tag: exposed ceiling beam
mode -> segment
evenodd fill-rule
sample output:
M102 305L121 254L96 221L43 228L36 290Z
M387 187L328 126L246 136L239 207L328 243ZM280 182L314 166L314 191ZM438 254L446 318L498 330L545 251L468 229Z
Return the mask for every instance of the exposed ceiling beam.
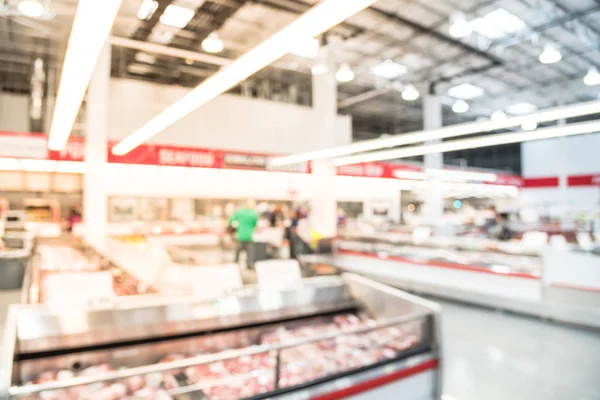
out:
M368 100L388 93L392 91L392 88L379 88L362 93L345 99L338 102L338 109L342 109L350 107L354 105Z
M146 52L184 59L189 59L208 64L221 66L228 65L233 61L227 58L202 53L154 43L134 40L127 38L114 36L109 39L112 45Z

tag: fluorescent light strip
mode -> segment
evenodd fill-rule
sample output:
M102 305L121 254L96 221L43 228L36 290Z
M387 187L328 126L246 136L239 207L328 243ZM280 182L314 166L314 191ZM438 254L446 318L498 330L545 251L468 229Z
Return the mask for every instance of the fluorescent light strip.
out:
M523 132L499 134L469 139L458 140L431 145L424 145L364 154L341 158L333 160L334 166L340 166L393 159L397 159L434 153L442 153L452 151L485 147L536 140L598 132L600 132L600 121L565 125L542 129L531 132Z
M48 143L49 149L58 151L64 148L71 131L82 101L84 97L101 50L104 45L111 30L122 0L80 0L78 4L62 70L60 82Z
M487 173L472 171L467 171L447 169L426 169L425 172L415 171L404 171L402 170L394 171L394 176L401 179L424 180L430 177L438 177L444 181L474 181L495 182L497 179L497 175L492 173Z
M280 31L203 82L187 95L169 107L135 132L113 147L112 153L116 155L124 155L194 110L223 93L251 75L259 71L291 51L297 44L322 33L376 2L378 0L325 0L316 5Z
M78 161L61 161L37 159L26 159L4 158L0 158L0 171L12 171L35 172L54 172L63 173L80 174L85 172L85 163Z
M337 157L355 153L370 151L433 140L460 136L520 126L526 122L545 122L593 114L600 113L600 101L595 101L573 105L549 109L528 115L511 117L500 121L484 121L453 125L438 129L426 131L418 131L399 135L387 138L363 141L349 145L293 155L274 158L270 161L272 166L279 166L309 161L317 159Z

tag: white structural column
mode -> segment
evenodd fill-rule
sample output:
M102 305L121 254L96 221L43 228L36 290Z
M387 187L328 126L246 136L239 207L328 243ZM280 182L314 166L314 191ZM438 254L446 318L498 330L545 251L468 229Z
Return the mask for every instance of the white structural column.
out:
M562 218L566 218L568 213L569 206L568 197L568 178L569 162L568 151L557 151L561 158L557 160L560 166L559 180L560 202L558 212L558 216ZM562 150L566 148L565 143L566 145L567 137L560 137L558 140L559 146ZM562 119L557 121L557 125L566 125L566 119Z
M439 177L432 177L430 176L427 181L427 186L423 212L424 220L427 225L439 225L442 219L444 206L444 195L442 183ZM431 94L423 98L423 107L424 129L429 130L436 129L442 127L442 105L439 97ZM443 153L433 153L424 155L424 165L426 169L443 169ZM433 144L439 142L439 141L428 142L427 144Z
M327 66L327 71L321 74L313 75L312 82L312 89L313 111L315 115L315 129L319 129L322 140L321 148L327 148L335 145L335 128L337 113L337 82L335 78L335 66L330 53L322 49L318 59ZM311 205L311 226L324 237L334 237L337 232L337 206L334 189L336 171L330 160L318 160L312 162L312 171L314 184Z
M84 238L87 243L102 248L106 237L107 227L107 195L106 190L105 171L107 164L107 118L108 94L110 78L111 45L107 42L101 52L89 85L87 97L86 120L85 165L83 204Z

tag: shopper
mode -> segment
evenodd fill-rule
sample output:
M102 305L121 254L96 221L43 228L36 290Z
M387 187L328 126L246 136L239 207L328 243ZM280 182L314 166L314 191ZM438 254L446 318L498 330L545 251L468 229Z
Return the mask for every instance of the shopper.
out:
M249 247L253 237L254 231L257 225L258 219L258 214L254 209L256 204L251 200L247 200L246 205L237 209L229 219L227 227L235 229L236 241L235 262L238 263L242 251L246 252L247 267L250 268L251 264L249 254Z
M298 223L298 214L295 209L291 209L288 216L289 220L286 221L285 234L285 238L288 242L290 258L293 259L297 259L296 253L295 248L296 250L295 242L296 230Z
M75 224L81 222L81 214L76 207L72 207L69 212L67 230L68 232L72 232Z
M493 229L491 234L491 238L503 241L509 241L512 237L512 233L508 225L508 215L505 213L499 213L496 218L496 223Z
M276 205L269 213L268 215L270 227L274 228L275 227L279 227L282 222L284 217L283 213L283 209L282 205Z

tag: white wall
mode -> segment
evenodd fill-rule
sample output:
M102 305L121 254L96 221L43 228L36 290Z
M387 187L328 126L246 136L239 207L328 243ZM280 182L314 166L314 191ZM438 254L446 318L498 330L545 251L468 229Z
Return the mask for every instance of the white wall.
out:
M525 178L554 177L559 177L559 187L551 188L526 188L521 191L520 202L520 207L534 210L540 215L547 215L564 218L579 213L600 210L600 187L566 187L566 177L576 175L600 174L600 133L589 134L536 141L524 142L521 146L522 173Z
M328 141L321 137L316 126L312 108L230 95L222 95L188 115L151 140L150 143L157 143L193 147L205 147L277 153L292 153L313 150L324 147L351 143L351 118L344 116L338 116L335 130L331 133L333 141ZM189 92L187 88L120 79L112 79L110 89L109 112L109 139L122 139Z
M0 93L0 130L6 131L27 132L29 131L29 121L28 112L29 98L27 95L7 93Z
M559 176L563 170L569 175L576 175L600 173L600 133L525 142L521 144L522 175L525 177L532 177Z

